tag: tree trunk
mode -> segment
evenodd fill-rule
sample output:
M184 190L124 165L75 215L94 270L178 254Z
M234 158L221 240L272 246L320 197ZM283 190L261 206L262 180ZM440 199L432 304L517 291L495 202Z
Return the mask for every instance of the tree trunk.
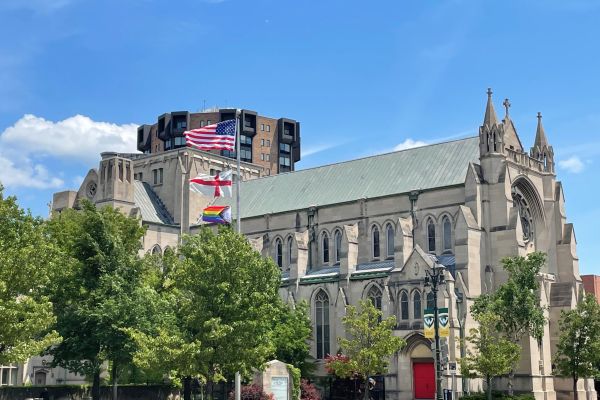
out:
M99 368L94 372L93 376L92 393L92 400L100 400L100 369Z
M365 387L364 400L369 400L370 398L369 381L369 377L367 374L365 381Z
M508 378L508 395L512 397L514 394L513 387L514 369L512 369L509 371Z
M577 375L573 374L573 390L574 400L578 400L577 383L578 378Z
M486 382L487 386L486 390L487 396L487 400L492 400L492 380L491 376L486 376Z
M117 363L113 361L111 374L112 376L112 399L114 400L118 400L118 393L117 395L118 384L117 373L118 375L117 368Z
M184 400L191 400L191 377L189 376L187 376L183 378L183 394Z

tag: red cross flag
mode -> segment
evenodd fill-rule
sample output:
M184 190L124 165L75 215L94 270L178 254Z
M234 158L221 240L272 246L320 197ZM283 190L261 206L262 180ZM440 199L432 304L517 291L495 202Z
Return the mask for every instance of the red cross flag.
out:
M206 196L223 197L232 197L232 170L228 170L219 173L215 176L211 176L206 174L201 174L190 180L190 190L194 192L202 194Z

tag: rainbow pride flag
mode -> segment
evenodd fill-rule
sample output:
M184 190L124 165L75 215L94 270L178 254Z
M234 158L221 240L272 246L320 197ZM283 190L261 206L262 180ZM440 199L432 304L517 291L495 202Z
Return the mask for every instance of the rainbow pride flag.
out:
M209 206L203 210L202 221L209 223L224 224L231 224L231 210L229 206Z

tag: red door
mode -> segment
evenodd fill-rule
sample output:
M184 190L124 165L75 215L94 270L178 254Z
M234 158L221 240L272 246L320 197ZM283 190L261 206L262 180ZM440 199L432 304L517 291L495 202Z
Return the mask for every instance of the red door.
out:
M422 363L413 363L413 373L414 395L415 399L434 399L435 395L435 374L433 362L424 362Z

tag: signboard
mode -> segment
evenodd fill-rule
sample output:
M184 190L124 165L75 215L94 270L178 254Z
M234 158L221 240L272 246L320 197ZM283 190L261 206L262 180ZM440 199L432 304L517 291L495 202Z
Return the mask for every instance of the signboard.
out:
M456 374L457 369L457 365L456 362L451 362L447 365L449 366L449 370L450 374Z
M288 377L274 376L271 379L271 392L275 400L289 400L288 395Z
M435 320L434 315L434 309L432 308L428 308L424 310L424 334L425 338L434 338L435 336L434 323Z
M439 336L442 337L448 337L449 335L449 319L448 308L439 308L438 311L438 321Z

